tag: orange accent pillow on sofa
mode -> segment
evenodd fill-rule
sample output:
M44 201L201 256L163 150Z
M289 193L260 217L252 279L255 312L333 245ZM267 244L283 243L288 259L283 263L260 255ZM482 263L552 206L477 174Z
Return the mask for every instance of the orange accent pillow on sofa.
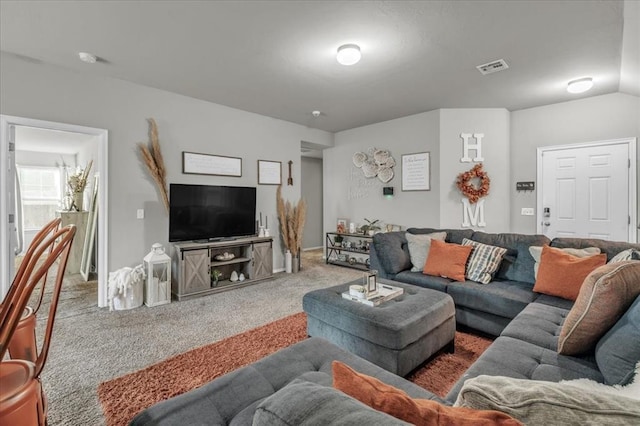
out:
M429 252L424 268L423 273L427 275L439 276L463 282L466 280L465 275L467 261L473 249L473 246L465 246L453 243L448 243L435 240L432 240Z
M538 273L533 290L535 292L556 296L566 299L575 301L579 293L581 287L586 277L595 269L606 264L606 253L580 258L569 254L559 249L553 248L549 246L543 246Z
M392 386L388 385L373 377L358 373L346 365L338 361L333 361L332 365L333 375L333 387L356 399L372 408L418 426L454 426L521 425L521 423L502 412L489 410L478 410L460 407L450 407L428 399L413 399L403 391Z

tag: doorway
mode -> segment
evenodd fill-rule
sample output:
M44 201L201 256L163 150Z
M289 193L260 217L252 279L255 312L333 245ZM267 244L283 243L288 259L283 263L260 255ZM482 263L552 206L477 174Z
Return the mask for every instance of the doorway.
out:
M90 175L98 173L102 176L97 192L97 199L100 206L97 227L98 306L107 306L107 273L108 269L107 216L107 130L25 118L0 115L0 187L4 188L0 201L0 215L3 219L0 223L0 266L2 271L0 294L4 298L14 274L14 258L20 242L18 237L23 237L21 247L26 247L29 233L18 229L18 212L15 207L17 198L16 181L17 171L32 178L43 173L58 176L59 185L52 185L51 192L60 191L64 184L63 169L57 175L53 156L61 156L58 165L64 164L70 168L86 162L93 156L93 170ZM53 206L53 200L40 200L29 200L41 204L40 209L59 209L60 204ZM77 143L75 147L67 146L67 151L78 150L73 154L64 152L61 146L61 137L70 145ZM91 141L95 146L95 150L79 146L84 142ZM15 167L21 163L26 166L20 168ZM22 145L28 140L27 145Z
M537 209L539 213L537 231L552 239L556 237L576 237L635 242L636 238L635 226L636 218L636 142L635 138L538 148L537 177L539 188L537 195Z

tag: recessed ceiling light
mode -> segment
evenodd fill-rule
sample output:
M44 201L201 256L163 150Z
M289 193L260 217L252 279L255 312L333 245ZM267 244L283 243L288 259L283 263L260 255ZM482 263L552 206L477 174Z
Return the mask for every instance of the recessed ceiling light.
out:
M359 45L354 44L346 44L339 47L337 51L337 61L341 64L347 66L353 65L360 61L361 57L361 53Z
M85 52L79 52L78 55L81 61L92 64L96 63L97 59L97 56L93 54Z
M322 112L318 110L315 110L311 112L312 116L317 118L318 116L319 118L322 113Z
M585 92L592 88L594 84L592 78L588 77L587 78L583 78L575 80L569 82L567 86L567 91L574 94L581 93Z

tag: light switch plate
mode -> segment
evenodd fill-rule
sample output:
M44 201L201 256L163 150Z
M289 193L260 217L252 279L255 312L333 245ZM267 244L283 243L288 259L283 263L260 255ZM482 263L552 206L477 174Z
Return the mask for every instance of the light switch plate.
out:
M521 211L521 215L528 216L532 216L536 213L535 212L534 208L522 208Z
M144 209L137 209L137 219L144 219Z

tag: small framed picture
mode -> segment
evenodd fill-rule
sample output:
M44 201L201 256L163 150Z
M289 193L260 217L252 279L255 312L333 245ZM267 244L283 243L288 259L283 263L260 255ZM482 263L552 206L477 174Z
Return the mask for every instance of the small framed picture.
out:
M377 291L377 281L376 279L377 275L377 271L368 271L364 273L364 275L363 279L366 290L367 288L367 293L373 293Z
M276 161L258 160L258 184L265 185L280 185L282 172L281 171L281 161Z
M346 233L348 228L348 219L338 219L337 222L337 232L340 233Z

